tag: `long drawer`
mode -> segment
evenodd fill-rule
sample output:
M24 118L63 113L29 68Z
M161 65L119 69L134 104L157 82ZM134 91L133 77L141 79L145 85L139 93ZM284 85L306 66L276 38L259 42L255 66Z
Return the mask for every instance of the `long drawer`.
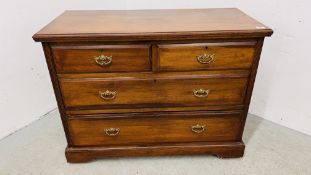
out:
M154 114L150 116L115 116L106 118L98 116L87 116L87 118L72 118L68 120L70 136L73 142L74 146L92 146L115 145L127 145L161 143L180 142L178 143L189 142L211 141L215 142L226 141L233 141L237 140L240 132L242 120L241 113L239 112L222 112L214 113L190 112L192 113Z
M166 44L158 45L158 62L160 71L184 71L189 70L212 70L235 69L249 69L252 64L255 51L255 46L256 42L226 42L222 43L206 43L184 44Z
M116 107L121 108L152 107L193 106L234 105L243 104L246 89L248 80L248 77L230 76L216 77L202 74L204 75L159 76L154 75L150 78L148 75L137 77L117 77L93 78L71 79L60 79L61 90L64 102L67 109L91 109L91 108L95 109Z
M57 73L95 73L102 72L100 73L111 72L126 72L151 71L151 65L149 56L150 49L149 51L150 45L82 45L80 46L53 46L52 49L53 56Z

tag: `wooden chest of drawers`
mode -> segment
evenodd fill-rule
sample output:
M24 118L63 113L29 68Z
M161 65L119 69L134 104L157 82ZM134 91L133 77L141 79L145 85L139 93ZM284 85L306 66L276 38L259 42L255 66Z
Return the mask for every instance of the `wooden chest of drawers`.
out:
M167 155L210 154L225 158L243 156L244 150L242 136L264 37L272 35L272 30L249 17L237 9L199 9L195 10L149 10L115 11L67 11L33 36L34 40L42 42L43 47L68 143L66 150L67 162L83 162L98 158L121 156L144 156Z

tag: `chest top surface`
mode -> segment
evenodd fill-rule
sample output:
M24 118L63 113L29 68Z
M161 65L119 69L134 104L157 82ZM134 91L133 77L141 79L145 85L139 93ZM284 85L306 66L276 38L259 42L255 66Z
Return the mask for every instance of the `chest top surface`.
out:
M78 36L80 39L93 38L101 39L101 38L109 38L120 37L127 40L129 36L138 39L152 39L156 37L168 37L172 35L181 35L185 38L190 37L197 34L201 35L219 37L229 37L233 35L244 35L257 37L268 36L272 34L272 30L235 8L227 8L223 9L198 9L152 10L110 10L88 11L66 11L37 33L32 37L37 41L45 41L68 40Z

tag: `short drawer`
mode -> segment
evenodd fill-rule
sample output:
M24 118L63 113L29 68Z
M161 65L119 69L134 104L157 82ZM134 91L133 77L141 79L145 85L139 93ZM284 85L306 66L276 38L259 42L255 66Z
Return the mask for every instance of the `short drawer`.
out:
M254 55L256 42L227 42L225 43L207 43L185 44L168 44L158 45L158 65L160 71L176 71L199 70L211 70L234 69L248 69L251 67Z
M225 77L211 77L207 75L193 75L171 76L158 76L154 75L146 76L141 75L140 77L114 77L98 78L76 79L61 79L60 82L61 89L64 102L67 109L90 109L125 108L154 107L188 106L238 105L243 103L248 80L248 77L239 77L241 75L236 75L237 77Z
M216 113L212 114L206 113L195 113L169 114L154 114L150 116L134 116L130 117L122 116L107 118L100 118L100 116L87 116L90 118L72 118L68 120L69 132L74 146L92 146L115 145L139 145L156 143L187 142L214 141L212 142L229 141L236 141L239 137L242 120L241 113Z
M53 46L52 48L53 56L57 72L61 74L64 73L78 73L119 72L127 72L150 71L151 67L149 55L150 50L148 45L92 45L90 46Z

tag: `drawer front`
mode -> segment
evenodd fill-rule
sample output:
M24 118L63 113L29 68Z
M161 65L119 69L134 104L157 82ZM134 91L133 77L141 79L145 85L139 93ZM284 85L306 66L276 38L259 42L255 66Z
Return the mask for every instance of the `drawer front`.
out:
M71 109L75 108L80 109L92 109L125 108L154 107L177 106L185 106L230 105L234 105L243 104L248 78L246 77L242 77L212 78L204 76L182 76L180 77L142 78L130 77L87 79L64 79L60 81L61 89L65 105L67 109Z
M210 70L233 69L248 69L251 67L254 55L255 47L255 42L230 42L226 43L211 43L189 44L167 44L158 46L158 62L160 71L174 71L197 70Z
M138 117L123 117L123 116L108 118L73 118L68 120L70 136L75 146L91 146L114 145L153 144L151 143L187 142L214 141L212 142L223 141L236 141L240 132L242 118L240 113L218 114L194 113L184 113L182 114L166 114Z
M52 47L52 50L57 72L58 73L86 73L109 72L117 72L140 71L150 71L151 67L149 55L150 50L148 45L95 45L93 46L56 46Z

